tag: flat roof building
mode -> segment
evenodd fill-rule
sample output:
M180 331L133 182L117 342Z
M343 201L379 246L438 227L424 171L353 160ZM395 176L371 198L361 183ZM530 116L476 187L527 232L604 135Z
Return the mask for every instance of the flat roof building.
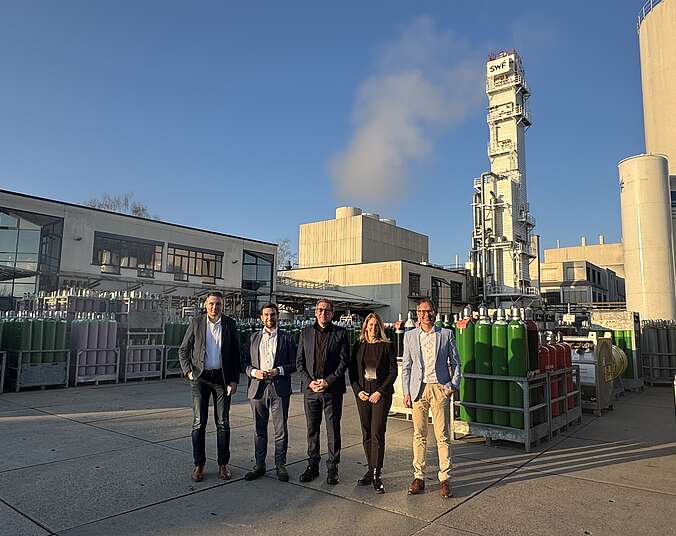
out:
M211 289L221 290L226 296L230 314L241 316L257 316L258 307L270 299L275 290L276 244L155 220L137 217L0 189L0 309L13 309L17 298L40 291L49 292L67 288L95 288L99 290L137 290L176 296L199 296Z
M624 277L624 251L622 243L612 243L606 244L603 235L599 235L599 244L588 244L586 238L583 237L580 245L565 247L550 248L544 250L544 263L559 263L565 261L588 261L600 267L609 269L616 273L619 277Z
M431 299L441 314L459 313L467 302L471 300L470 294L473 286L469 284L469 272L464 269L448 269L428 262L428 236L397 226L394 220L380 218L378 214L366 213L355 207L341 207L336 210L336 219L301 224L299 242L299 268L277 272L280 280L296 282L300 284L329 286L354 296L354 302L363 301L356 309L370 310L377 309L385 321L395 321L400 313L405 319L408 311L414 311L418 302L423 298Z

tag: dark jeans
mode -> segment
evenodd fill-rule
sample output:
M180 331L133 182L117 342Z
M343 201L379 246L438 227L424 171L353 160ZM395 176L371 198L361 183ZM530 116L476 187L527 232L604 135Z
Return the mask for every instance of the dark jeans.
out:
M308 445L308 457L310 465L318 466L321 460L320 451L320 427L323 413L326 419L326 426L328 450L327 468L335 468L340 461L341 440L340 429L340 422L342 414L342 408L343 394L306 392L304 398L304 402L307 425Z
M361 425L363 441L363 446L369 468L382 468L385 448L385 439L387 419L392 402L392 394L384 393L379 401L375 404L368 401L362 401L357 395L356 402ZM368 381L364 390L371 395L376 389L371 389Z
M217 431L217 456L219 465L229 464L230 454L229 444L230 440L230 432L229 413L231 401L231 397L226 394L226 389L223 383L220 369L214 373L205 370L197 380L191 381L193 408L192 442L194 462L195 466L203 466L206 462L205 440L208 415L209 401L212 394L214 398L214 419Z
M255 442L255 460L257 465L266 466L268 432L268 423L271 414L274 430L275 452L275 465L286 464L286 459L288 444L288 429L287 425L290 397L278 397L274 385L268 384L265 389L261 398L251 400L251 405L255 422L254 438Z

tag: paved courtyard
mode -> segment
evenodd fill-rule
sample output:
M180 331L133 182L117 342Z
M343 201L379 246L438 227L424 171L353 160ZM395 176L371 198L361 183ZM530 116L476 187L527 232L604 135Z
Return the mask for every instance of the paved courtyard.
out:
M290 414L289 483L278 482L273 471L251 483L242 478L253 462L252 412L241 390L234 399L231 414L232 481L222 482L216 476L214 423L209 423L207 477L199 485L191 482L190 395L188 384L178 378L165 381L1 394L0 399L0 535L30 535L264 535L308 534L435 535L676 535L676 427L672 389L655 387L619 398L613 411L599 418L584 414L583 422L527 454L515 446L487 446L478 438L453 442L453 499L440 498L434 463L429 466L426 495L409 497L406 492L411 476L411 423L391 417L388 424L384 477L386 492L383 496L354 485L365 469L358 419L351 391L344 401L342 461L338 486L326 485L324 465L320 479L305 485L297 480L305 465L305 421L300 394L292 397ZM435 461L434 433L430 433L428 460Z

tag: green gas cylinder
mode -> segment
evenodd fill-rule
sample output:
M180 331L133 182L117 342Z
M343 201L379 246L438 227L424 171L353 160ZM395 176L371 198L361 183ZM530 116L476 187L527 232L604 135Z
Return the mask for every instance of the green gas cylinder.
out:
M496 321L492 325L492 375L509 376L508 361L508 323L503 309L498 309ZM493 404L504 406L509 406L509 389L508 382L494 380L492 383L492 396ZM503 426L510 426L509 412L504 411L493 410L493 424Z
M475 373L474 346L474 321L471 316L471 307L465 308L465 317L457 323L457 345L460 358L462 376L460 384L460 400L464 402L475 402L476 398L475 387L475 379L464 378L464 373ZM466 408L461 405L460 412L461 421L472 422L476 421L476 410L473 408Z
M626 369L623 375L624 378L630 379L634 379L634 356L636 351L636 347L634 343L633 330L623 330L625 345L623 349L627 355L628 364Z
M55 349L56 325L56 321L53 317L49 316L43 319L43 328L42 349L44 350L43 359L43 363L53 363L56 354L52 351Z
M511 320L508 325L508 370L510 376L521 377L526 377L528 370L528 350L527 329L525 323L521 320L519 309L513 306ZM512 382L509 384L509 405L512 407L523 407L523 392L520 386ZM510 427L523 429L524 425L523 415L519 413L510 412Z
M29 319L32 325L31 332L31 350L34 352L30 354L30 360L32 364L41 364L43 361L43 356L41 352L43 341L42 339L43 335L43 319L37 316Z
M474 348L475 370L477 374L484 374L488 375L492 374L492 324L488 314L488 310L486 306L482 305L479 309L479 319L475 326L474 339ZM475 385L476 403L492 404L492 384L491 380L481 379L477 379ZM476 413L477 422L491 424L493 419L492 410L477 408Z
M67 350L68 346L67 335L67 321L64 315L56 319L55 334L55 349L59 350L63 349L66 351L55 353L54 362L65 362L67 358Z
M22 316L17 319L16 326L17 333L16 340L18 344L17 350L22 351L31 351L32 333L32 319L27 316ZM24 363L31 363L31 354L24 354L23 359L22 357Z

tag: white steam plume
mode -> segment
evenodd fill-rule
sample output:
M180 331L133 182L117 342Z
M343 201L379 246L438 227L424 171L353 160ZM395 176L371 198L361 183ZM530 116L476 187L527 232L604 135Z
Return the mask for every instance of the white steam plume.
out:
M461 121L468 112L483 102L483 63L478 55L456 40L449 33L438 31L430 17L421 17L405 30L397 41L385 46L380 53L375 74L363 82L357 90L352 117L354 130L346 149L334 157L330 164L330 173L334 181L337 193L341 199L356 202L369 201L373 202L396 201L405 193L409 164L423 159L433 151L435 140L443 130Z

